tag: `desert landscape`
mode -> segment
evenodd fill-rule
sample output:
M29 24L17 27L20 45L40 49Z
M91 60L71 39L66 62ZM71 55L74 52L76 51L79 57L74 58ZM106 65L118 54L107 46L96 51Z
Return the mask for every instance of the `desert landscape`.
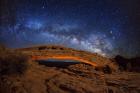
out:
M140 93L140 0L0 0L0 93Z
M140 91L140 84L139 77L140 79L140 74L138 69L131 69L139 66L138 61L138 58L137 60L127 59L127 60L120 57L119 56L113 59L106 58L99 55L79 50L77 50L60 46L38 46L34 47L18 49L8 49L4 47L0 47L0 55L1 53L0 60L0 93L139 93ZM68 57L67 62L63 61L67 59L67 58L59 58L61 57L67 56L71 56L75 57L80 58L80 60L72 63ZM49 59L47 58L52 58L54 62L46 61ZM121 61L125 62L125 61L129 63L123 64L120 63ZM136 62L132 64L133 60L134 61ZM81 59L84 59L82 63ZM46 62L51 62L47 64Z

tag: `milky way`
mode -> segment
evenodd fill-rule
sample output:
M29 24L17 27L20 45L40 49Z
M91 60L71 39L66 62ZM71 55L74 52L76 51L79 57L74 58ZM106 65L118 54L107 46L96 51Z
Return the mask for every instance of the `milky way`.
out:
M25 0L20 0L20 2L17 0L9 1L11 0L1 0L1 9L0 20L1 18L0 27L0 42L6 45L6 46L15 48L26 47L36 45L41 45L54 44L61 45L78 49L85 50L91 52L100 54L104 56L112 57L116 55L122 55L128 57L134 57L140 55L140 47L139 49L140 41L140 37L139 39L140 33L140 4L139 0L123 0L125 1L119 0L29 0L31 1Z

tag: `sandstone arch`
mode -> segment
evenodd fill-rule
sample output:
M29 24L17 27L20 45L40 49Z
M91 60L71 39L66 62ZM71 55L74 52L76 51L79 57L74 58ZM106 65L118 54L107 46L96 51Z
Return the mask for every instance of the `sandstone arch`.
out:
M66 60L73 60L85 63L89 64L95 67L97 66L97 64L93 62L91 62L87 60L83 59L79 57L69 56L32 56L32 60L42 60L53 59Z

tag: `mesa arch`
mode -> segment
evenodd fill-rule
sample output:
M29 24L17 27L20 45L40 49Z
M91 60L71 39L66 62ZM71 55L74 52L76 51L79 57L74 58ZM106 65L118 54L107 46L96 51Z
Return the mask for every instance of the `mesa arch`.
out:
M91 65L95 67L97 67L97 64L94 62L89 61L81 58L80 57L70 56L65 56L67 55L63 56L62 55L60 56L56 55L58 56L32 56L31 59L34 60L45 60L52 59L65 60L74 60L82 63L86 63Z
M27 48L17 49L17 51L21 51L25 54L29 56L31 60L35 61L36 60L43 60L52 59L67 60L74 60L82 63L83 62L98 68L98 67L101 68L107 65L109 65L112 69L116 70L118 69L118 65L115 64L115 62L111 62L113 61L108 58L103 57L97 54L84 51L80 50L76 50L71 48L68 48L60 46L37 46L35 47L31 47Z

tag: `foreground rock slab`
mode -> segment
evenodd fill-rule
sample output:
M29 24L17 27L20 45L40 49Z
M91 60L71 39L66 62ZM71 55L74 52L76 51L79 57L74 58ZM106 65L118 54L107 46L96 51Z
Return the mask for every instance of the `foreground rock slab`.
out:
M2 78L1 79L1 83L4 82L6 82L0 87L2 88L3 86L3 91L0 92L1 93L140 93L140 80L139 82L140 77L140 73L128 72L118 72L110 74L106 74L100 71L96 71L92 66L84 64L81 64L71 65L66 68L50 67L48 67L44 65L40 65L37 63L33 62L29 62L28 70L22 75L18 75L6 76Z

